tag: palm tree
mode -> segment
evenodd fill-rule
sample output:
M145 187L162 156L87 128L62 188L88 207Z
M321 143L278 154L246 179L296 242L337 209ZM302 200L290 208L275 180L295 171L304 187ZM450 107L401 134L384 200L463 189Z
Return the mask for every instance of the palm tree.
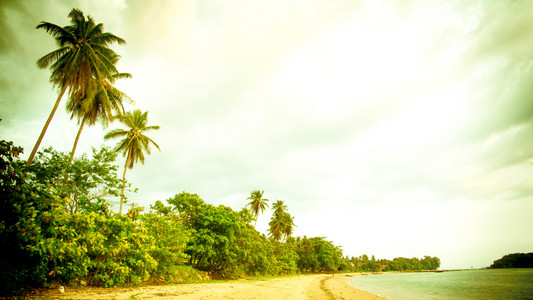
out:
M265 202L267 202L270 200L262 198L263 196L264 191L256 190L255 190L251 192L250 197L246 198L251 201L245 206L250 206L252 212L255 216L254 230L256 225L258 217L260 210L262 214L267 206L269 205Z
M287 207L282 200L278 200L272 205L272 209L274 210L273 214L269 223L269 229L270 237L277 241L280 241L286 230L287 218L286 214L290 216L286 211ZM292 234L292 227L291 229L290 228Z
M292 236L294 226L296 226L294 223L294 217L289 214L290 213L285 213L283 217L283 222L282 220L283 225L283 229L282 232L284 236L285 242L291 236Z
M283 232L284 227L283 223L283 219L279 216L273 215L270 222L269 223L269 227L268 232L269 230L269 236L273 239L277 241L281 240L281 239Z
M112 43L124 44L125 40L110 33L103 32L103 23L96 24L90 16L86 18L80 10L72 9L68 16L71 20L71 25L63 27L43 21L35 29L43 29L55 38L59 48L45 55L36 62L41 69L49 67L52 72L50 80L60 91L58 97L35 145L29 157L26 166L30 165L34 157L64 94L68 89L70 98L75 99L82 99L91 93L96 93L95 80L111 79L114 74L118 73L114 64L118 55L107 46Z
M92 126L99 120L104 128L107 128L110 122L124 114L124 109L122 100L125 98L132 102L133 102L128 96L116 88L108 81L106 79L97 85L97 90L96 94L90 96L80 100L70 98L66 109L72 112L71 119L76 117L80 126L70 155L69 164L72 162L74 155L80 136L85 124ZM113 75L113 79L122 78L131 78L131 74L127 73L118 73Z
M148 112L141 112L138 108L132 112L128 112L118 118L129 130L117 129L111 131L105 135L104 139L123 138L117 145L115 149L116 152L122 152L124 157L126 157L124 168L120 207L120 215L122 214L122 210L124 197L125 181L126 172L128 168L132 169L135 163L139 161L143 164L145 159L143 151L145 151L149 154L151 153L150 144L152 144L159 150L159 146L154 141L144 134L144 132L152 130L158 130L160 126L147 126L147 116Z

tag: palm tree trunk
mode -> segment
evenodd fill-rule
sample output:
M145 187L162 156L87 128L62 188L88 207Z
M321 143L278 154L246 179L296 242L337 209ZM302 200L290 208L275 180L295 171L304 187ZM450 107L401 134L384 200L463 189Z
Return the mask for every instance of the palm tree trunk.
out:
M85 123L86 123L87 115L85 115L82 121L76 137L71 153L68 165L70 166L73 160L74 154L77 147L78 142Z
M122 215L123 203L124 198L125 182L126 173L129 160L129 156L126 160L124 168L123 177L123 181L121 195L120 206L119 215Z
M50 114L46 122L36 143L27 161L26 165L28 168L31 164L43 138L52 119L56 111L61 99L65 92L67 88L65 85L61 90L61 91Z

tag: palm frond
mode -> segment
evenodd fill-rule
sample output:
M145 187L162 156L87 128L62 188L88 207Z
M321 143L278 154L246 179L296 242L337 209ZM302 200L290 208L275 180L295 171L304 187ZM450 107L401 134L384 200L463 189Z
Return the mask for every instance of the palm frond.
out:
M156 143L151 139L147 137L145 138L160 151L161 151L160 148L157 143Z
M44 68L48 67L51 63L58 60L61 56L65 55L70 49L69 47L62 47L44 56L37 60L37 64L39 68Z
M113 75L113 78L118 79L131 79L132 77L133 76L129 73L118 73Z
M91 37L90 41L100 45L104 45L106 46L110 44L115 43L122 45L122 44L126 44L125 40L111 33L105 32L107 33L102 33Z
M36 29L43 29L48 33L54 37L63 36L70 36L71 34L70 32L64 29L64 28L52 23L41 21L36 27Z
M135 119L135 115L132 114L132 112L127 112L122 120L123 124L127 126L127 127L132 129L136 127Z
M130 132L123 129L115 129L107 133L104 137L105 140L110 139L117 138L125 136L127 136L129 133Z
M159 130L160 128L160 126L146 126L148 127L143 127L142 130L144 131Z
M85 20L85 18L83 12L79 9L73 8L69 14L68 17L71 18L71 22L74 24Z
M95 24L94 20L90 17L89 18L89 24L91 24L92 25L87 33L87 38L89 41L93 38L102 35L103 31L103 24L101 23L95 25Z

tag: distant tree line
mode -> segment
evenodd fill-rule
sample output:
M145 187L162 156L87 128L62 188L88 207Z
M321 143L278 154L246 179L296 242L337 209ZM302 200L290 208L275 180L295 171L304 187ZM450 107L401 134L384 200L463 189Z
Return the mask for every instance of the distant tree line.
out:
M533 253L515 253L511 254L508 254L499 259L494 261L492 265L489 267L494 269L499 268L533 268Z
M412 271L435 270L440 267L440 259L436 257L425 256L421 259L415 257L411 258L398 257L391 260L385 259L376 259L374 255L370 258L366 255L361 255L363 256L350 258L349 261L355 270L372 271Z

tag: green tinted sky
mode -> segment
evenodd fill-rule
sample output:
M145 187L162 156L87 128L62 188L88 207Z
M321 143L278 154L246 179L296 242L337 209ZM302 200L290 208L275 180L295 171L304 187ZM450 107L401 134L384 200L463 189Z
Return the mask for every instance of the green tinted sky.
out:
M242 208L251 190L262 189L269 200L284 199L297 224L295 235L325 236L344 248L347 255L375 254L377 258L407 257L429 255L440 257L445 268L483 267L507 253L532 251L533 167L530 163L533 153L533 1L155 1L103 0L81 1L0 0L0 135L30 151L58 94L48 82L49 71L36 68L35 60L56 48L51 36L34 28L41 20L67 26L69 10L76 7L105 25L105 29L125 39L128 44L112 48L122 56L118 70L131 73L134 78L116 84L144 110L149 110L149 122L162 128L152 136L163 150L148 157L145 166L136 166L127 176L140 190L129 198L145 206L185 190L199 195L208 202ZM42 144L69 152L77 129L74 123L61 105ZM85 129L78 149L80 154L104 143L102 127ZM265 231L269 213L259 218L258 229Z

